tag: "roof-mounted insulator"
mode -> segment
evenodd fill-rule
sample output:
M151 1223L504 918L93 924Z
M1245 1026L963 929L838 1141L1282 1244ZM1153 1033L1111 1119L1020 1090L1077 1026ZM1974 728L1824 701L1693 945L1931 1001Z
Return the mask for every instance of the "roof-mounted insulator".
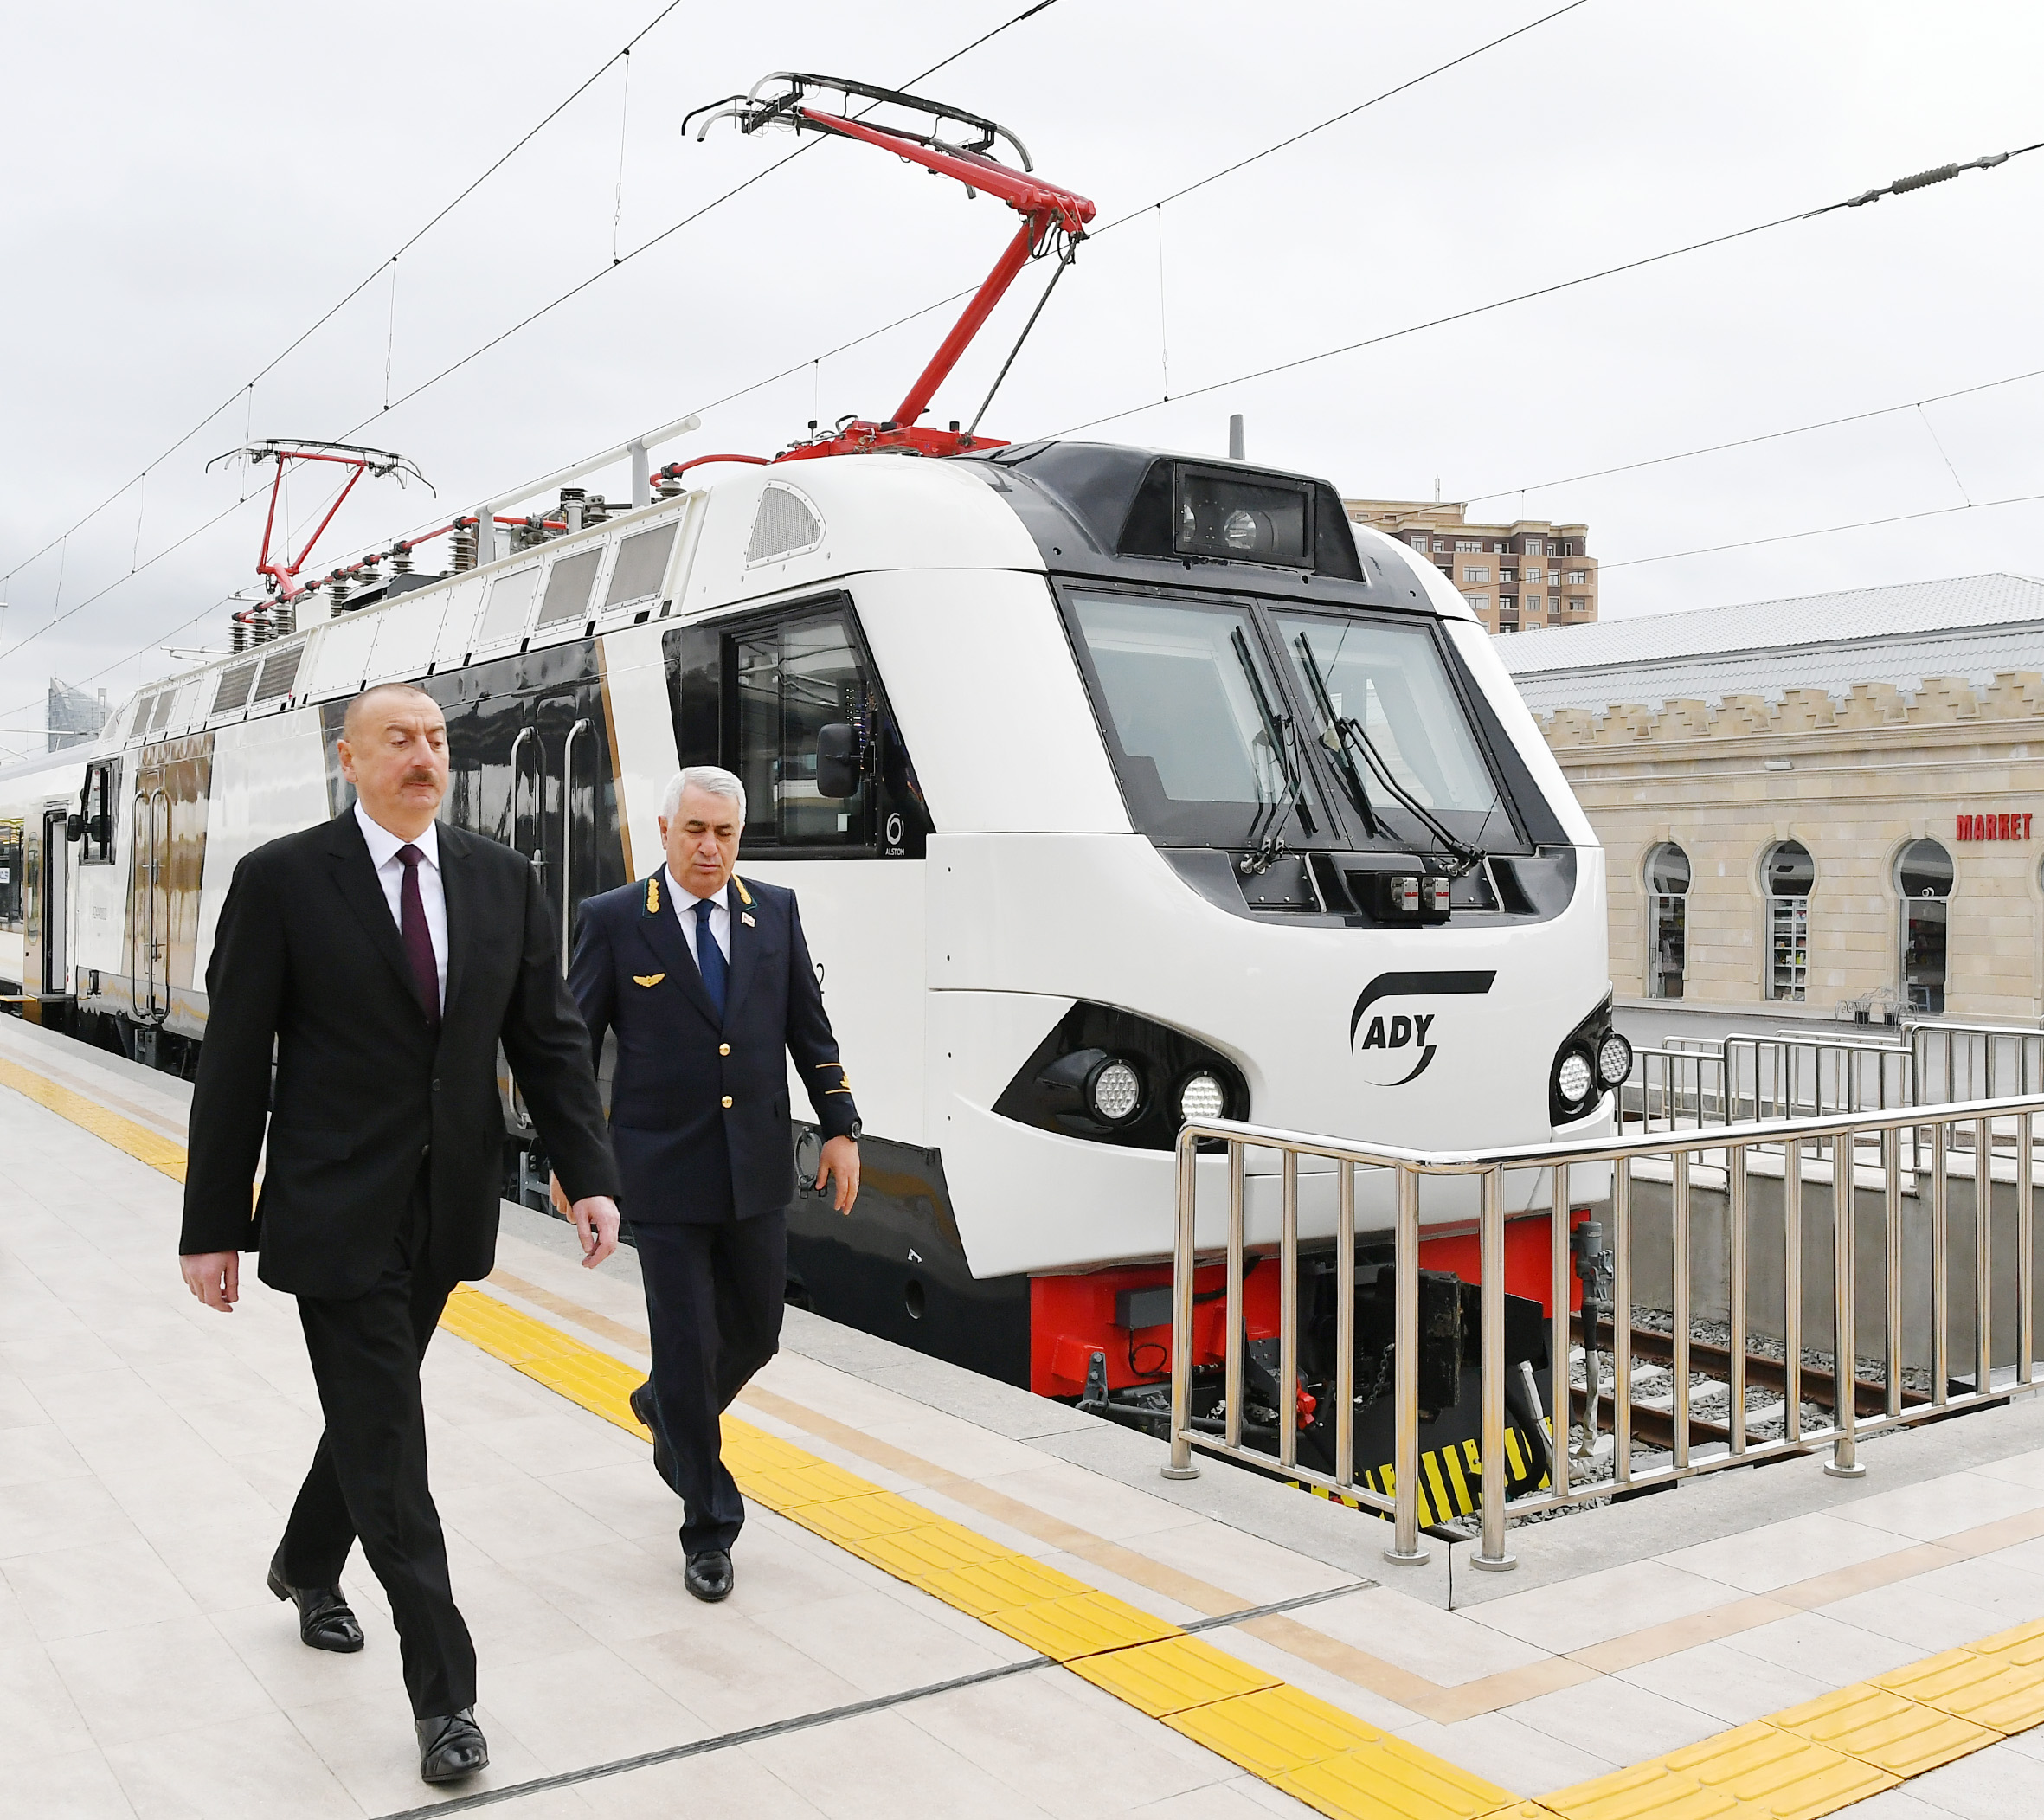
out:
M394 575L411 574L414 569L412 552L413 545L402 540L394 545L389 555Z
M472 518L455 519L449 538L450 558L453 569L456 572L470 570L477 566L477 542L474 533L476 520Z
M583 528L587 494L582 487L564 486L560 490L558 511L569 535Z

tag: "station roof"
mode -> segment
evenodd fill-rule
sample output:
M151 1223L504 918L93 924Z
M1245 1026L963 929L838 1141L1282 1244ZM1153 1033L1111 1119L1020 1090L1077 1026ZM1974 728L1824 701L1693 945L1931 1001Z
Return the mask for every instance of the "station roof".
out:
M1996 573L1554 627L1499 638L1496 649L1534 713L1627 704L1656 708L1668 699L1719 702L1729 695L1752 695L1777 702L1789 690L1816 689L1842 698L1859 683L1887 683L1912 694L1927 677L1954 678L1983 687L2004 672L2044 672L2044 582Z

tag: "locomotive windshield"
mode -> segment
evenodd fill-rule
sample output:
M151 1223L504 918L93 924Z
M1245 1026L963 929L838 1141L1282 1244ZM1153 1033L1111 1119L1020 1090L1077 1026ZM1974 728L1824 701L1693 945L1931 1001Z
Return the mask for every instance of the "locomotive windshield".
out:
M1264 605L1076 591L1067 598L1089 681L1134 820L1159 845L1240 848L1281 833L1287 845L1425 851L1517 844L1512 819L1431 626L1347 612L1307 612Z
M1153 839L1172 845L1243 846L1275 826L1289 841L1314 825L1312 804L1302 801L1303 762L1294 726L1267 659L1253 615L1245 607L1164 601L1151 597L1083 594L1071 600L1122 784L1139 824Z

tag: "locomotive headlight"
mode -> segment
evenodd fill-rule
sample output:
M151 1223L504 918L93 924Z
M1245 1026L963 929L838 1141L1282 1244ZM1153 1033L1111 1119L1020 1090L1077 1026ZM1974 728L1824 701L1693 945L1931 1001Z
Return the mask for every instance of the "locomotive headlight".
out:
M1142 1080L1140 1073L1129 1062L1111 1058L1095 1071L1087 1084L1087 1097L1092 1111L1109 1124L1124 1124L1140 1110L1142 1099Z
M1223 534L1224 541L1231 549L1243 551L1254 550L1259 540L1259 527L1256 515L1248 511L1239 510L1228 515L1224 523Z
M1222 1083L1211 1073L1200 1072L1192 1075L1180 1087L1179 1097L1179 1109L1181 1122L1202 1122L1224 1116L1226 1109L1226 1093Z
M1559 1062L1555 1077L1557 1091L1564 1103L1572 1107L1579 1106L1589 1096L1592 1084L1592 1069L1589 1058L1580 1051L1572 1049Z
M1597 1051L1597 1073L1604 1086L1613 1088L1620 1086L1630 1077L1633 1056L1631 1046L1623 1036L1614 1031L1605 1036Z

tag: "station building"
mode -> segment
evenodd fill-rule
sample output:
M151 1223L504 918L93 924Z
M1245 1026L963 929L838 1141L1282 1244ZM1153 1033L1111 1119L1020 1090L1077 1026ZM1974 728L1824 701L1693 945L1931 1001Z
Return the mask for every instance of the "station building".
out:
M1992 574L1523 633L1499 647L1608 853L1612 978L1619 1000L1676 1000L1723 1011L1891 1023L1911 1014L2029 1022L2044 1012L2044 582Z

